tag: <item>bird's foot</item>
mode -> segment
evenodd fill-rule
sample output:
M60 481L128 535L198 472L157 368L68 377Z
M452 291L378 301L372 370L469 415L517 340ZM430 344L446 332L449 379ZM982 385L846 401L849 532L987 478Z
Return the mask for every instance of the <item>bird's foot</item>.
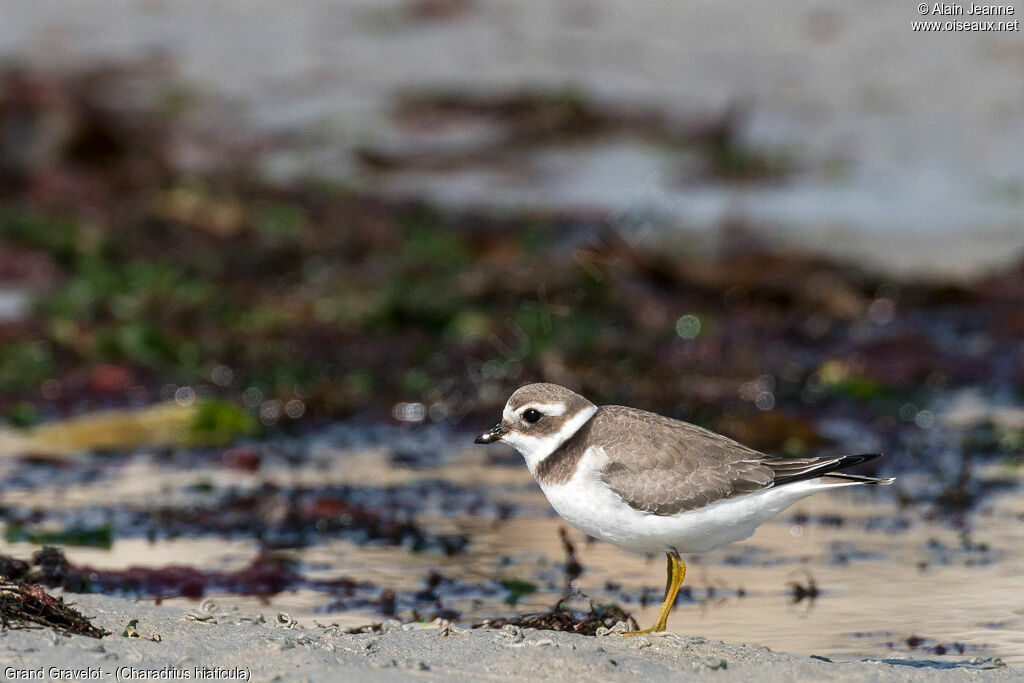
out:
M649 634L662 632L666 629L664 625L656 624L648 628L640 630L623 632L619 634L624 637L631 636L649 635Z

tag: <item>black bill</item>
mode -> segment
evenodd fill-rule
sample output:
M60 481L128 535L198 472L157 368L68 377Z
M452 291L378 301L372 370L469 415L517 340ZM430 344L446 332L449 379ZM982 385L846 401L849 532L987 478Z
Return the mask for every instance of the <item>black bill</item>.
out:
M499 440L507 433L500 423L499 423L486 432L477 437L473 442L477 444L489 444Z

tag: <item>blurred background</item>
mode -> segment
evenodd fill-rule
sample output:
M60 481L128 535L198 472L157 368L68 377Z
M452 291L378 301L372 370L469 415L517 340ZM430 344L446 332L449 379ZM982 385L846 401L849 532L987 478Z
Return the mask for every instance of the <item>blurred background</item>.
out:
M465 624L549 607L574 590L652 621L663 585L663 562L632 557L561 527L515 453L471 446L517 386L532 381L562 382L599 403L625 403L695 422L774 454L885 451L874 472L900 477L892 488L809 499L763 527L752 540L696 558L672 625L682 631L828 656L998 657L1024 663L1020 478L1024 428L1024 48L1020 33L915 33L916 8L892 3L791 2L753 7L734 2L629 4L612 0L402 0L398 2L91 0L74 3L1 0L0 48L0 488L4 567L50 585L193 605L201 598L345 625L439 617Z

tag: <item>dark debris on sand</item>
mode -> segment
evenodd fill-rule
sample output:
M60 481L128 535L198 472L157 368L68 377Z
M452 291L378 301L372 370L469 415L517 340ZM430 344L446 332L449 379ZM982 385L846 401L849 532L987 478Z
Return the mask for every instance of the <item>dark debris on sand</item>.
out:
M429 619L459 619L461 613L445 605L440 588L443 584L447 596L495 597L499 590L487 584L475 585L448 579L434 572L426 579L426 590L397 591L370 581L358 581L344 576L325 579L310 578L305 572L305 567L289 553L264 549L245 566L232 571L205 570L183 564L176 564L154 567L131 566L123 569L103 569L70 563L59 548L45 547L32 555L30 561L24 561L0 554L0 578L65 590L72 593L94 593L157 600L180 597L196 599L213 594L228 594L268 599L283 592L301 590L316 592L329 599L324 611L371 610L391 618L406 613L416 622L424 614Z
M191 492L185 504L165 505L142 503L136 505L90 508L88 513L104 522L95 528L82 526L78 520L83 510L45 509L34 507L12 507L1 511L8 524L6 535L8 542L25 540L41 544L110 546L114 539L144 536L152 541L167 538L207 536L256 539L268 548L299 548L339 537L359 545L404 546L415 552L436 552L451 556L465 552L470 539L460 534L436 533L417 521L427 505L436 502L448 514L486 507L483 495L441 481L428 480L407 485L383 488L346 486L284 487L268 483L246 490L231 488Z
M567 600L563 599L548 611L519 615L512 617L487 620L473 625L472 628L485 628L500 629L507 625L544 630L562 631L584 635L596 636L599 628L612 628L619 622L626 622L633 631L640 628L633 616L615 604L599 604L591 601L587 611L574 611L568 608Z
M42 587L10 579L0 575L0 624L4 628L22 628L45 627L66 635L82 635L94 638L101 638L110 633L92 625L89 619L69 605L65 604L62 598L56 598L45 592Z
M70 592L116 594L157 599L176 597L198 598L215 591L263 597L271 596L286 590L304 588L341 595L351 594L360 588L373 586L344 578L332 580L308 580L299 570L296 563L289 556L266 551L260 553L246 567L230 572L202 570L183 565L170 565L162 567L130 567L118 570L100 569L72 564L58 547L45 547L33 554L29 563L0 554L0 570L6 571L8 579L36 583L52 588L60 587Z

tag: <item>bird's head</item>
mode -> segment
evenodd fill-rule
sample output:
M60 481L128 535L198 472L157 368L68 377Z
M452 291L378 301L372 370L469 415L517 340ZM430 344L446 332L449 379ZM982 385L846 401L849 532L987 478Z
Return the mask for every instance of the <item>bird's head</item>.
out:
M524 456L531 468L572 436L598 410L595 405L582 396L562 386L548 383L533 383L519 388L509 398L504 408L501 421L489 430L476 438L474 443L487 444L501 440L512 446Z

